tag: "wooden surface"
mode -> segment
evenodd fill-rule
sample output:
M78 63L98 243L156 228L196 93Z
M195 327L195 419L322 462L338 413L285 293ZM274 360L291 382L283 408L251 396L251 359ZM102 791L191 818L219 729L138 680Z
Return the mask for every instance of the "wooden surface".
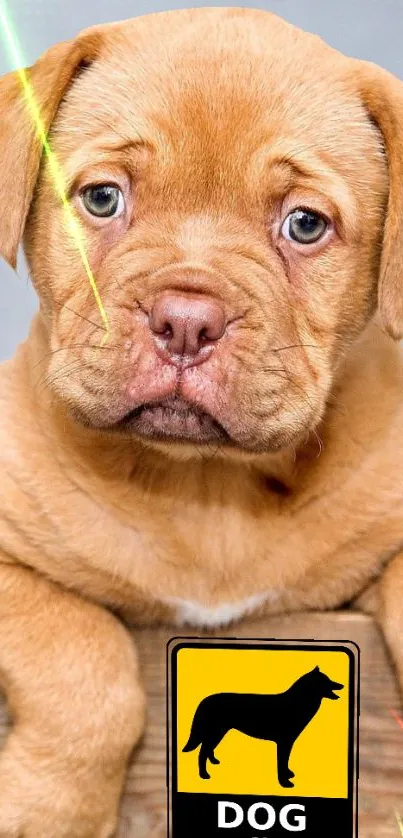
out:
M374 622L368 617L352 612L340 612L332 614L302 615L246 622L222 633L226 636L337 639L356 641L360 646L362 659L360 737L360 838L399 838L400 834L393 811L398 810L403 816L403 733L390 714L390 708L400 712L400 704L393 672L389 662L382 638ZM165 691L165 651L167 639L178 633L172 630L159 629L154 631L134 631L133 635L139 649L143 674L148 694L148 725L141 744L137 749L128 777L122 807L118 838L166 838ZM201 634L190 631L183 634Z

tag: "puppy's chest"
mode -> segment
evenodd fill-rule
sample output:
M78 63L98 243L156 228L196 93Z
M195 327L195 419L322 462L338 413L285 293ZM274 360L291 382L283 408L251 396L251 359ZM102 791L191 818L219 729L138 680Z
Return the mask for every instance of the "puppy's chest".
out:
M172 622L179 626L184 625L209 628L225 626L251 615L280 609L286 585L292 588L296 583L301 566L291 532L285 521L274 514L255 518L226 509L212 510L206 517L193 514L191 527L188 520L173 519L172 529L168 528L158 545L159 557L155 566L150 566L146 582L149 596L156 604L160 602ZM288 558L284 563L285 552Z
M222 511L219 516L210 515L209 520L194 525L192 536L182 531L183 561L176 555L176 569L172 569L175 559L171 552L175 549L168 536L163 574L150 591L150 595L157 598L169 612L169 619L179 626L186 625L208 628L223 627L249 616L285 610L285 599L295 591L301 571L310 563L310 556L298 532L283 518L272 514L261 520L249 520L247 516L231 516Z
M265 514L253 515L244 509L222 505L203 510L196 504L186 512L172 508L169 516L142 517L135 529L111 530L106 553L105 548L97 550L92 559L91 587L104 557L114 554L118 546L115 602L125 604L135 619L147 622L162 619L180 626L186 625L209 628L223 627L247 617L307 608L331 608L341 604L360 591L380 551L375 538L371 555L358 567L355 561L356 526L340 528L339 516L333 522L328 512L324 520L319 516L297 516L277 507L266 508ZM113 581L109 574L109 560L103 567L108 574L108 593L112 594Z

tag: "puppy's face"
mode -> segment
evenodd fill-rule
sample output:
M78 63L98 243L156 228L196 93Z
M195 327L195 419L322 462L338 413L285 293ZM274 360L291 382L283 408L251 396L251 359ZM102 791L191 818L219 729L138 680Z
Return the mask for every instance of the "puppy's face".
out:
M248 452L272 451L297 442L319 423L324 413L340 360L375 312L389 182L381 132L357 88L357 68L321 42L262 12L215 9L157 15L103 29L95 58L72 70L72 79L51 125L50 143L63 173L67 195L79 222L87 258L110 326L107 334L91 284L48 165L44 158L25 230L25 246L40 299L50 350L42 376L80 423L171 447L175 444L224 446Z

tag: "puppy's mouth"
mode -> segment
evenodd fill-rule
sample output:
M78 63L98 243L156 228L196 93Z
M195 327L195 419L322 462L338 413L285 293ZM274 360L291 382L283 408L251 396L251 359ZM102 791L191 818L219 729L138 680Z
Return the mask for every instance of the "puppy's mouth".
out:
M146 403L132 410L109 429L124 432L133 432L151 440L206 444L212 443L223 444L230 441L230 437L222 425L209 414L179 397L174 397L157 402Z

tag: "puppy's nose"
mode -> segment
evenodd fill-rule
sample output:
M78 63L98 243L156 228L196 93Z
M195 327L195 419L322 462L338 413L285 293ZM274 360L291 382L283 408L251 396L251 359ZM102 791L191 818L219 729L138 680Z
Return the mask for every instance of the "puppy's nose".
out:
M156 298L149 316L150 329L167 352L172 356L184 356L195 358L203 347L214 344L224 335L227 323L225 313L221 304L212 297L166 292Z

